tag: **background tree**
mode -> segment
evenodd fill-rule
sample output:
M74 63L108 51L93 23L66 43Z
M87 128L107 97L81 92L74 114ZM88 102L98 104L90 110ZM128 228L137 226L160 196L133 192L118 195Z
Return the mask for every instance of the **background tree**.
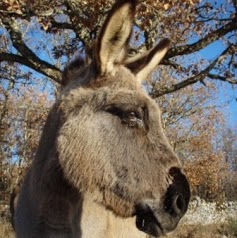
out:
M214 84L204 87L193 87L189 86L176 92L160 97L158 100L162 110L163 126L165 128L174 149L183 162L188 176L191 183L192 195L198 195L207 200L215 200L222 199L225 191L226 177L229 172L224 150L218 145L220 138L219 136L221 128L225 127L225 119L223 113L216 108L216 106L209 104L210 100L214 100L214 95L210 95L209 91L214 92L217 90ZM166 81L165 76L163 74L164 81ZM164 73L161 69L160 73Z
M156 42L165 37L172 39L172 45L161 65L146 85L146 89L150 94L160 105L163 112L163 125L168 134L174 148L182 159L190 176L193 191L203 197L210 199L228 186L232 186L232 182L226 181L226 173L236 173L229 169L230 160L228 156L229 150L220 141L220 128L224 128L226 119L216 102L220 91L232 85L235 93L237 81L236 77L237 27L237 0L216 1L212 0L186 0L182 1L174 0L140 0L129 55L151 48ZM37 146L39 135L50 105L61 83L61 73L66 63L75 52L83 57L89 51L108 12L115 0L56 0L52 1L46 0L33 1L25 0L0 0L0 112L0 175L2 187L0 191L9 191L20 178L23 172L19 172L25 168L33 157ZM236 141L236 134L233 134L231 141ZM12 177L15 179L9 187L8 184ZM216 50L207 50L214 45ZM11 176L16 167L18 172ZM207 178L210 184L205 184ZM203 53L207 51L208 55Z
M44 93L39 93L39 91L31 87L22 87L18 90L9 87L5 90L0 84L0 95L1 99L0 108L0 172L0 200L5 201L9 199L9 195L12 189L20 183L31 160L35 155L39 139L51 102L48 96Z
M228 165L228 175L225 179L224 182L226 197L230 200L236 200L237 196L237 126L236 124L233 128L225 127L224 128L221 135L220 142L219 140L220 147L222 146L221 150L223 151L225 160Z
M165 36L172 39L173 44L163 63L176 72L182 78L176 83L155 91L153 96L158 96L178 90L196 82L222 80L236 85L236 53L237 5L236 0L220 1L205 1L201 2L188 0L182 1L150 1L140 1L133 45L135 51L140 51L144 47L149 48L154 45L155 41ZM76 49L80 52L84 52L91 45L97 34L106 14L114 1L82 1L68 0L62 1L58 0L54 1L42 0L38 1L18 0L2 0L0 4L1 18L1 45L0 62L16 62L26 66L59 83L61 79L60 72L66 60ZM206 60L200 57L196 57L195 53L206 47L217 40L223 43L222 51L216 52L212 59ZM5 75L9 72L9 68L4 68Z

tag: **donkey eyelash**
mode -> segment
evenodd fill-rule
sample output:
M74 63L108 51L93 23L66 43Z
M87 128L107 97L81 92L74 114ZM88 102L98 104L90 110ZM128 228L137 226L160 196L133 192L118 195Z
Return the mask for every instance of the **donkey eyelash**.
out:
M111 107L105 110L105 111L115 116L117 116L121 118L122 118L122 117L124 114L124 112L121 108L117 107Z
M118 107L112 107L105 110L105 111L115 116L117 116L121 118L121 119L125 118L129 119L133 119L138 118L136 119L142 120L142 117L139 112L138 112L134 110L129 110L127 111L122 109Z
M120 118L122 123L127 125L132 128L140 128L144 127L144 125L143 116L138 111L132 110L128 111L124 111L124 110L118 107L112 107L105 110L105 111L111 114Z

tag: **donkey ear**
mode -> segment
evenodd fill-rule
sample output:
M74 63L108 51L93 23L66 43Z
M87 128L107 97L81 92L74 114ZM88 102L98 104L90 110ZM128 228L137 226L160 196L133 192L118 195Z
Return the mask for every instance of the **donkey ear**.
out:
M163 39L161 42L149 51L141 55L133 57L134 58L128 59L125 63L126 67L128 68L135 74L139 81L145 80L147 77L159 63L165 55L168 50L170 44L170 40L168 39Z
M135 14L136 0L122 0L117 2L112 9L107 18L102 28L97 41L96 48L96 62L97 68L100 74L105 74L112 71L113 68L116 63L121 63L125 57L126 48L127 48L131 33L132 32L133 20Z

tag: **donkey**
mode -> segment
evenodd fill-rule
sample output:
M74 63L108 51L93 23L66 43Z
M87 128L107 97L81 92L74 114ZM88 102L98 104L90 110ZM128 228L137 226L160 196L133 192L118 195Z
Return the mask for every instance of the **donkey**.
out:
M157 237L167 234L174 230L187 209L190 197L190 191L189 184L184 174L179 160L172 149L162 129L159 109L155 101L150 98L142 87L142 83L162 59L169 48L169 40L165 39L152 49L144 54L127 59L126 53L133 26L133 21L137 4L135 0L117 1L108 15L91 52L90 59L86 60L77 57L66 66L63 75L63 87L59 96L52 108L47 119L36 156L28 171L18 197L14 218L15 229L17 238L91 238L143 238L152 236Z

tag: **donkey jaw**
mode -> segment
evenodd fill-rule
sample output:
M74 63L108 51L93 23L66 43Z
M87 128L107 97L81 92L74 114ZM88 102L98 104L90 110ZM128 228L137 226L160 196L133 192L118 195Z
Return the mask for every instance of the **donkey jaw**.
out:
M148 212L144 212L137 215L136 220L136 225L139 230L144 232L155 237L159 237L160 236L165 235L165 234L164 230L162 226L158 220L152 212L153 211L146 211Z
M176 228L181 217L169 217L169 215L164 216L155 212L151 209L149 205L148 205L141 204L136 207L136 226L139 230L148 234L154 237L160 237L166 235L171 232Z

